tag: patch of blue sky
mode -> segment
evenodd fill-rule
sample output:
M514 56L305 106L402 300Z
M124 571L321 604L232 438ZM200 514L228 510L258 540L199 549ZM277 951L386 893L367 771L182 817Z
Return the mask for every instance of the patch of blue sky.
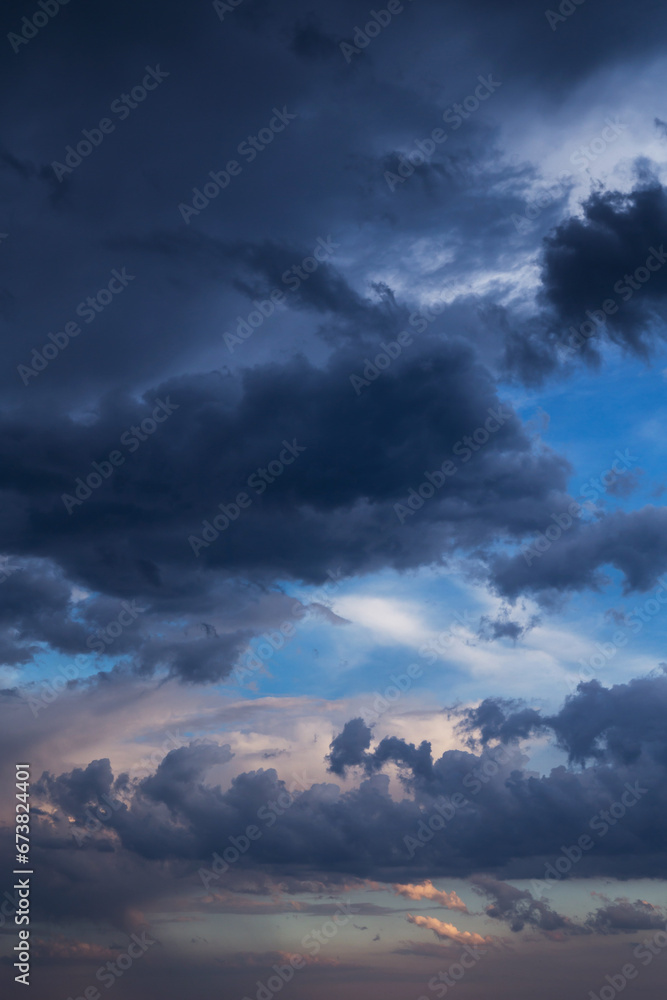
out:
M570 461L573 468L568 490L575 496L592 477L598 477L609 469L618 451L629 451L635 458L630 471L643 470L644 474L637 479L638 488L627 496L619 496L615 490L604 495L605 506L634 509L647 503L660 504L660 488L667 480L665 461L667 438L664 429L667 418L667 352L662 352L650 366L638 359L622 355L620 351L607 352L602 372L583 367L568 380L553 381L516 399L515 404L524 420L534 420L543 440Z
M85 679L102 671L108 672L124 657L99 656L92 653L66 654L54 651L41 644L39 650L32 656L29 662L17 668L3 667L3 673L12 683L24 686L30 684L40 684L45 681L52 681L57 677L68 677L76 670L76 679Z

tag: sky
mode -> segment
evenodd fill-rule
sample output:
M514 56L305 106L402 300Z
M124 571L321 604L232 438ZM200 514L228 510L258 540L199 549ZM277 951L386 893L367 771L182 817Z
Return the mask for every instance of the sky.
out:
M33 1000L145 1000L330 1000L344 991L354 1000L516 1000L662 997L667 955L667 656L667 441L667 226L664 4L565 0L547 9L526 0L392 0L388 3L227 0L190 5L121 0L110 6L8 0L2 11L0 178L0 490L0 893L0 967L10 997L29 984ZM17 764L29 765L29 870L15 829ZM15 923L22 866L29 881L29 922Z

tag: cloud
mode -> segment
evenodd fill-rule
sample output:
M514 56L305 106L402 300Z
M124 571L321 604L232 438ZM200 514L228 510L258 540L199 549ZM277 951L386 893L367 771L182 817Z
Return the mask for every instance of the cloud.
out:
M522 706L520 702L495 698L484 699L476 708L461 710L460 731L470 734L477 731L482 744L498 740L504 743L527 738L534 732L542 731L544 724L539 712Z
M485 699L477 708L462 710L460 727L463 732L473 733L477 730L484 745L494 738L506 743L526 738L533 733L553 732L561 748L567 751L570 760L582 764L588 760L605 761L620 765L638 764L647 758L661 765L667 764L667 746L661 720L667 701L667 676L656 674L606 688L596 680L579 684L576 693L569 696L557 714L548 717L536 710L522 708L520 702L498 699Z
M347 767L357 765L365 755L365 751L370 747L371 739L371 728L360 718L355 718L346 723L342 732L338 734L330 744L331 753L326 757L329 762L329 770L333 773L344 777Z
M632 902L627 898L619 898L611 900L603 896L606 905L599 908L588 916L586 923L598 933L602 934L625 933L643 930L663 930L667 921L667 913L664 908L649 903L643 900Z
M513 600L520 594L531 593L546 601L557 595L579 592L586 589L599 590L608 580L602 568L610 564L622 574L624 593L645 592L654 586L667 567L667 545L665 533L667 526L667 508L648 505L638 510L604 515L593 521L577 521L541 554L532 549L513 555L493 555L490 560L492 581L500 594ZM559 514L565 511L566 507L556 507Z
M430 880L426 880L420 884L393 885L396 893L413 900L431 900L450 910L456 910L467 913L468 908L455 891L449 892L437 890Z
M73 830L82 828L87 811L105 803L100 794L119 800L98 829L87 835L84 854L111 848L149 862L167 861L200 868L249 826L257 827L262 835L233 865L235 873L256 869L280 878L291 876L322 881L349 876L411 886L428 877L463 877L478 873L543 880L564 849L586 834L592 845L564 874L653 877L667 869L667 860L659 834L667 814L666 784L667 752L664 723L667 677L663 674L604 689L597 681L582 685L554 716L538 716L545 732L577 766L556 765L545 775L534 773L515 738L511 709L506 731L509 743L484 746L479 753L448 749L435 760L427 740L419 748L397 737L384 737L373 751L363 749L363 741L347 747L346 767L357 760L367 776L345 792L329 781L295 787L272 768L236 773L226 791L204 779L214 761L228 757L227 749L198 744L170 752L151 777L132 781L113 774L106 760L58 776L46 773L36 785L49 811L39 822L41 848L50 855L54 846L73 842ZM528 897L517 897L517 904L496 899L496 906L517 920L556 920ZM388 764L398 765L405 797L390 794L389 777L380 773Z
M521 932L527 925L538 928L545 933L558 932L570 934L578 934L587 933L587 928L557 913L549 904L542 900L535 899L530 891L520 889L487 875L479 875L471 879L472 886L481 894L493 900L485 909L487 916L507 923L513 932Z
M101 401L92 423L38 411L0 415L0 461L7 467L7 503L0 525L0 546L17 560L12 615L26 618L19 642L8 633L18 664L36 641L64 652L89 651L90 633L112 612L110 601L136 600L144 615L115 643L110 655L127 655L132 668L144 673L165 671L197 684L225 678L254 633L241 625L238 609L246 604L235 585L241 575L263 592L284 578L322 584L333 567L344 576L390 567L402 571L490 541L500 533L518 539L538 526L564 494L567 462L529 438L508 406L503 424L483 445L460 451L462 439L476 431L500 404L490 374L463 343L433 343L427 366L417 354L384 375L366 394L356 399L348 378L361 362L357 353L337 352L323 369L298 359L282 366L259 366L221 382L216 376L181 376L146 393L140 402L116 393ZM448 485L402 525L395 512L430 470L437 470L457 449L463 457ZM140 426L153 412L157 398L174 409L167 421L130 452L121 446L125 429ZM173 628L175 618L199 629L204 616L210 627L195 642ZM269 484L256 475L282 454L286 463ZM78 487L102 460L112 469L104 481L98 474L93 487ZM425 421L416 441L411 413L418 404ZM70 597L74 587L93 595L74 607ZM244 491L250 502L234 516L234 498ZM123 464L114 471L106 459L120 450ZM84 494L69 511L61 498ZM221 522L220 503L233 514ZM217 516L220 530L205 527Z
M438 938L453 941L460 944L481 945L491 942L491 938L472 932L460 931L454 925L441 921L436 918L423 916L414 916L410 914L407 918L408 921L418 926L424 927L433 931Z
M612 300L614 307L603 328L597 324L596 335L605 336L634 353L646 358L656 345L656 338L661 338L661 323L667 295L667 269L663 241L667 216L667 193L656 180L642 184L626 195L616 191L595 192L584 202L582 215L563 222L545 241L543 284L545 298L553 307L559 320L566 326L574 324L577 330L588 318L587 309L604 318L603 303ZM595 350L595 340L582 339L582 350ZM637 277L633 277L639 267L644 269Z
M338 574L337 580L390 571L408 581L413 570L431 567L486 583L511 601L526 592L546 604L585 590L599 591L611 566L627 591L646 591L667 567L665 511L656 505L579 522L530 567L517 549L567 506L572 465L521 420L526 396L505 379L533 382L570 364L562 361L570 328L641 267L667 222L665 193L650 164L640 161L628 192L598 186L579 210L566 208L569 182L544 210L534 236L516 240L511 215L550 187L548 170L528 161L534 149L552 149L555 162L578 125L641 93L642 114L633 115L633 130L665 131L646 95L662 92L655 84L666 16L651 0L636 0L631 17L615 4L603 16L591 1L551 32L545 13L528 0L407 4L400 19L347 65L338 48L369 12L350 0L313 11L304 0L238 6L222 25L210 3L194 17L166 4L123 0L95 13L72 4L6 66L0 207L4 242L0 321L6 350L0 375L0 551L16 566L0 586L2 758L38 761L32 851L40 874L36 911L58 924L130 926L135 912L200 907L198 870L253 826L262 834L231 868L221 895L258 896L269 884L295 898L368 878L425 892L433 879L483 872L491 908L507 923L545 929L562 919L533 896L514 897L500 877L540 877L562 850L614 805L631 784L648 790L581 862L575 873L627 877L665 873L665 688L655 677L613 687L585 686L557 713L489 697L496 689L466 689L465 748L442 750L442 725L431 733L388 725L376 737L344 699L313 708L329 721L321 743L309 742L308 754L331 739L328 776L317 758L317 776L294 788L298 697L289 697L307 643L297 639L272 664L274 702L261 708L228 685L196 695L194 687L229 681L249 642L314 620L323 634L343 624L321 601L289 598ZM595 362L610 346L648 359L662 346L667 274L661 267L613 315L576 357ZM489 409L505 408L504 425L420 505L419 486L484 425ZM393 193L383 171L442 125L448 140ZM125 122L109 104L158 60L170 76ZM108 113L116 126L60 184L50 165ZM40 696L40 677L82 653L87 658L36 721L19 695ZM605 901L592 919L601 934L653 922L655 914L637 903ZM206 186L213 172L238 155L242 174L185 225L178 207ZM442 119L477 86L479 73L503 81L494 98L452 130ZM139 778L135 759L157 744L173 715L186 718L189 745L159 755ZM358 396L350 383L406 328L413 341ZM134 275L122 296L84 323L79 306L106 286L113 268ZM265 128L276 104L297 117L249 163L238 146ZM528 627L513 612L480 621L480 638L519 645ZM286 440L307 449L259 494L248 478L277 460ZM64 501L116 448L125 461L68 512ZM319 238L339 244L333 255L292 290L283 278L312 254ZM158 397L179 408L130 453L121 441L149 421ZM231 781L218 778L232 751L195 735L244 730ZM555 765L542 775L521 751L538 734ZM223 338L261 310L264 319L233 353ZM221 505L233 512L240 490L253 500L211 539ZM247 732L252 711L275 713L265 740ZM80 320L81 331L54 356L66 324ZM283 959L263 947L243 967ZM18 28L25 11L9 0L7 25ZM627 500L637 472L611 486ZM308 679L328 685L322 654ZM410 495L417 506L402 524L395 513ZM43 995L69 995L73 985L49 983ZM266 316L268 295L279 288L285 300ZM18 366L44 365L25 385ZM118 631L125 604L142 609ZM446 298L422 330L422 310ZM167 962L165 998L179 982ZM211 908L232 909L211 887ZM64 961L79 961L67 943L59 946ZM448 817L457 792L468 801ZM99 73L80 55L95 52Z

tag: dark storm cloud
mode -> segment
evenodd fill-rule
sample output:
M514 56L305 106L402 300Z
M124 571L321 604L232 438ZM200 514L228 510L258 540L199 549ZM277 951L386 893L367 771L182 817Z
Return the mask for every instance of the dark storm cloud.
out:
M413 269L439 298L447 281L494 268L536 168L507 161L494 115L518 100L526 79L540 80L540 98L559 99L565 58L571 84L615 57L649 56L655 41L639 31L640 9L629 27L589 1L553 33L542 12L523 2L502 9L482 2L471 34L469 5L416 4L349 66L336 45L369 15L362 3L344 3L315 18L306 4L260 5L249 0L221 23L210 4L197 11L122 3L112 12L65 9L1 71L11 93L41 93L30 131L22 101L5 104L3 227L11 230L12 254L6 256L6 408L0 420L3 508L0 547L21 562L12 594L0 591L0 656L7 665L27 664L41 643L64 654L107 652L140 673L166 672L196 684L225 679L265 620L250 621L238 580L265 592L280 578L320 583L332 568L347 574L416 567L472 550L502 594L546 594L597 585L606 561L622 569L629 588L644 589L667 564L661 511L650 509L586 526L527 567L522 556L488 559L496 540L522 541L566 504L567 462L533 443L515 415L432 500L401 526L393 511L498 404L492 365L505 341L512 368L527 376L555 368L557 336L537 329L522 340L512 314L489 297L459 296L395 364L356 399L348 378L406 325L415 303L377 279L377 271L408 270L411 247L426 241ZM576 280L600 258L610 272L619 236L640 244L662 217L662 195L649 184L622 203L612 194L588 202L583 221L572 219L556 231L546 252L544 279L551 307L564 321L583 294ZM503 85L436 155L392 194L383 176L395 157L443 123L442 112L492 70ZM220 336L274 287L284 288L283 274L330 234L339 247L287 300L287 308L230 356ZM298 116L188 227L176 208L269 119L276 104ZM120 266L135 276L125 291L25 387L16 371ZM109 111L110 102L159 62L167 77L60 185L50 165ZM155 399L170 395L180 409L70 515L61 499L118 445L123 431L150 415ZM275 458L285 439L307 449L233 524L195 557L188 541L245 487L250 473ZM429 755L387 739L373 753L370 774L395 757L429 772ZM396 74L402 51L416 53L426 74L450 56L438 99L408 67ZM105 648L98 637L121 612L121 601L136 601L142 613ZM522 626L509 618L482 624L490 639L520 639ZM660 288L661 271L628 304L627 322L645 323L639 296ZM24 10L13 3L5 15L20 22ZM94 593L73 601L72 585ZM432 260L444 245L447 263ZM384 257L392 240L399 255Z
M639 931L640 930L663 930L667 921L667 915L662 908L641 900L633 902L626 898L611 900L602 897L605 901L605 905L599 908L587 918L587 924L597 933L608 934Z
M498 699L485 699L476 708L463 710L460 726L461 730L468 733L477 732L483 745L493 740L505 743L528 738L532 732L541 730L544 724L537 710L522 708L521 703Z
M171 676L175 676L194 684L204 684L214 682L228 675L243 650L247 648L249 640L254 636L251 631L238 630L228 635L192 639L188 641L160 641L149 635L134 643L135 662L141 673L151 673L165 668Z
M483 621L479 634L493 639L504 638L509 638L515 641L523 635L525 630L519 623L509 620L496 620L494 621Z
M522 707L520 703L497 699L485 699L477 708L463 710L460 727L463 732L478 733L483 745L491 740L509 743L549 730L555 734L559 746L568 753L570 761L582 764L589 760L607 761L621 765L635 764L647 756L662 766L667 765L667 735L663 721L667 703L667 676L659 675L636 679L606 689L596 680L579 684L576 694L569 696L558 714L544 717L539 711Z
M66 813L83 820L85 806L92 801L98 801L112 789L113 777L108 759L92 761L85 769L77 768L68 774L61 775L57 778L45 773L41 782L35 785L35 792L46 796Z
M298 21L295 27L291 47L295 54L306 60L316 60L330 58L339 58L338 40L327 34L322 28L321 23L315 15L311 13Z
M27 141L21 108L9 107L3 176L11 178L6 197L16 208L7 283L14 311L7 321L8 364L0 375L9 379L1 456L6 519L0 547L40 563L52 593L24 567L10 608L22 627L2 640L6 663L21 664L41 641L62 653L89 652L94 636L120 613L114 601L137 600L144 610L132 627L119 634L109 651L146 672L163 669L199 683L225 677L253 632L236 624L241 600L231 590L237 576L268 586L276 576L320 581L334 565L351 574L390 565L414 566L503 531L538 526L546 497L564 490L566 464L550 453L535 455L515 416L442 502L439 498L401 531L392 509L498 401L492 379L473 355L456 346L425 343L359 401L353 395L348 375L364 367L367 345L390 339L408 321L409 305L378 306L360 282L326 261L289 299L288 319L318 324L305 345L335 345L327 367L289 358L289 339L281 363L226 377L228 356L220 335L274 286L283 288L282 274L310 252L316 239L345 228L354 239L369 152L372 122L410 134L415 106L425 124L434 110L406 89L398 102L366 72L349 72L342 59L323 69L315 57L327 38L347 36L363 10L358 3L341 6L339 27L314 21L298 3L277 13L253 3L220 22L211 6L184 17L182 9L163 7L154 31L150 5L121 5L113 14L64 11L2 71L24 87L42 78L42 127ZM298 116L235 180L235 186L186 227L176 207L270 117L276 102ZM308 451L216 542L194 558L187 540L244 488L252 471L274 459L283 439L305 444ZM127 429L149 416L159 391L145 393L166 372L174 376L162 387L180 409L83 504L65 509L61 499L114 450ZM113 117L115 130L58 184L50 164L109 112L111 100L141 81L147 64L159 64L167 77L126 120ZM106 284L114 267L133 275L125 290L25 386L16 369L76 317L77 304ZM194 624L225 595L228 614L215 633L192 639ZM74 583L95 594L75 603L67 592ZM112 54L90 70L80 53ZM251 341L238 363L252 368L256 343ZM354 117L341 110L340 92L355 103ZM470 151L456 197L473 173ZM172 373L213 368L218 374L185 377ZM189 635L174 636L173 619L184 619ZM264 72L252 69L261 43ZM54 186L63 196L56 206L47 201ZM389 192L380 175L382 213ZM359 353L341 353L343 343L356 344Z
M118 247L148 240L155 231L181 235L186 229L176 207L234 154L238 143L264 125L274 105L288 105L298 118L244 169L241 176L191 224L213 240L303 246L332 232L356 244L359 219L372 220L369 255L381 257L388 232L412 240L428 234L442 240L444 226L458 253L451 271L464 274L470 262L494 264L520 191L497 149L489 156L490 123L472 119L460 135L452 132L446 158L427 167L435 177L440 206L435 216L432 199L412 196L423 187L417 178L391 197L379 166L398 147L422 138L441 122L443 107L469 93L481 71L502 67L503 87L525 88L524 74L538 75L544 92L562 88L564 58L572 79L595 70L603 60L654 45L654 33L640 32L641 11L635 12L630 27L589 1L570 23L552 33L543 14L524 2L499 11L483 2L471 33L469 5L421 4L411 8L349 67L332 40L348 36L369 14L362 2L347 2L313 18L309 5L295 1L276 10L251 0L220 21L210 3L194 12L164 4L157 19L151 3L115 5L114 11L63 9L3 70L8 92L40 92L40 108L7 104L6 160L19 188L7 192L16 208L6 286L15 300L16 312L8 333L9 362L2 374L10 395L22 399L14 369L56 328L73 319L77 303L103 286L112 267L126 266L137 277L127 291L69 351L31 390L59 409L72 397L90 398L110 387L145 385L185 367L203 350L212 351L222 326L239 312L232 263L227 263L224 288L206 287L134 250L120 260ZM58 189L68 193L56 211L32 189L40 175L108 111L111 100L141 81L147 64L159 63L169 77L81 163ZM450 54L445 91L437 107L413 68L395 77L396 51L420 52L420 66L442 65L444 48ZM343 309L346 289L334 286L320 291ZM7 25L25 15L21 5L13 2L6 11ZM301 291L304 302L325 278L317 274ZM25 133L26 112L43 126ZM30 219L36 238L29 242L25 226ZM105 53L106 59L81 58L91 52Z
M187 630L170 626L166 613L147 614L149 608L133 599L129 601L98 594L73 593L72 585L55 565L47 560L30 558L15 563L11 577L12 583L0 593L0 654L5 665L27 664L45 645L62 653L82 656L83 660L74 662L74 672L67 675L72 682L90 671L98 654L128 657L140 672L149 673L161 669L196 683L206 683L226 674L255 631L250 627L218 636L214 629L206 633L192 622ZM187 614L185 600L180 609Z
M591 759L609 759L621 765L635 764L648 757L662 766L667 765L667 748L664 714L667 703L667 676L634 679L626 684L620 684L608 689L594 681L580 685L577 694L567 699L559 714L544 721L557 735L559 743L568 753L571 760L581 762Z
M604 344L617 344L629 353L648 361L661 348L667 296L667 253L663 241L667 214L667 194L657 178L658 167L640 157L634 164L635 187L626 193L598 188L581 204L579 212L562 220L562 204L554 226L543 236L541 251L541 283L533 316L520 319L508 312L503 313L503 356L499 366L529 384L539 384L552 374L570 370L583 362L600 369ZM613 492L626 496L637 484L638 470Z
M572 5L552 4L535 6L530 0L511 0L499 7L493 0L481 0L471 6L461 0L452 8L460 14L475 12L474 48L479 54L483 52L508 74L516 74L524 86L527 78L545 95L558 101L564 90L608 64L647 58L658 52L658 43L646 29L647 22L659 21L664 12L650 0L641 0L630 16L621 9L604 4L601 0L587 0L585 4ZM446 12L451 19L452 6L448 5ZM559 12L562 5L566 8L566 13ZM555 17L546 17L549 10Z
M161 615L203 614L214 605L214 592L240 575L268 584L277 576L321 582L334 565L346 575L386 566L403 568L437 560L459 549L479 545L502 533L515 538L543 523L550 508L565 501L566 462L528 437L511 409L504 405L502 425L482 447L457 445L483 425L499 404L491 376L465 345L432 343L429 351L400 360L357 397L349 376L364 369L364 355L349 351L334 355L325 370L302 360L247 370L240 376L184 376L157 388L139 401L118 394L108 395L85 421L51 415L44 409L22 417L6 413L0 423L4 524L0 522L0 547L17 557L48 558L52 584L19 573L10 611L16 615L22 602L28 605L23 640L39 639L65 651L90 648L89 635L113 615L109 598L138 600L142 613L135 627L124 632L114 651L127 653L139 634L146 647L138 657L142 670L169 661L174 672L203 682L225 674L250 633L237 625L228 635L210 633L189 649L149 638ZM457 462L457 471L442 490L402 524L394 509L449 457ZM243 492L250 501L220 532L204 528ZM65 579L103 596L72 605ZM282 472L268 481L255 474L283 456Z
M626 898L609 899L603 896L604 904L580 921L573 920L558 913L544 900L537 899L531 891L518 889L510 884L486 875L476 875L469 880L477 892L492 901L484 910L487 916L507 923L512 932L518 933L528 925L545 933L556 932L557 938L563 935L576 936L594 933L606 934L630 933L641 930L659 930L665 927L666 915L662 908L641 900L632 902Z
M606 321L607 337L646 358L660 330L667 294L667 253L663 242L667 224L667 194L660 184L654 182L626 194L615 192L596 192L584 203L582 217L571 218L557 227L554 233L546 239L543 274L544 295L563 324L577 329L589 318L587 311ZM581 339L578 349L594 346L595 340ZM607 314L602 310L605 302L611 303ZM597 337L602 327L594 322Z
M212 766L226 763L234 756L228 745L221 746L211 743L199 743L179 748L170 752L159 765L155 774L145 779L142 786L144 792L149 798L163 802L170 807L178 801L178 797L171 799L173 787L185 787L190 785L204 772Z
M662 513L652 508L578 527L530 567L489 556L496 544L521 543L567 504L568 462L534 442L516 415L402 526L393 511L499 403L496 379L504 346L509 374L536 381L558 368L563 332L591 291L604 291L617 263L641 265L615 248L620 239L636 250L664 217L663 193L646 179L630 197L599 194L552 234L544 259L542 312L526 324L509 307L505 275L521 274L535 241L517 246L510 221L540 177L535 166L508 161L502 123L561 111L581 83L649 64L663 43L666 12L650 0L637 0L632 10L588 0L555 27L531 0L414 3L347 65L338 45L369 19L368 0L345 0L323 9L303 0L246 0L221 20L212 6L121 0L111 6L69 3L15 53L7 40L0 69L3 142L0 170L2 410L0 417L0 547L18 568L0 587L0 660L19 666L46 649L89 653L128 603L138 612L107 650L124 665L60 698L40 719L36 744L55 759L34 790L35 911L42 919L134 927L138 911L169 913L175 886L188 895L184 909L202 907L199 869L254 824L262 833L227 875L240 894L263 878L291 893L343 885L348 876L388 878L505 871L522 864L535 877L633 785L649 789L575 870L610 875L664 873L665 751L658 713L665 697L659 680L620 689L585 688L552 719L516 705L485 703L469 721L481 728L481 752L448 751L435 761L427 740L416 746L389 734L375 746L362 724L349 724L332 744L330 764L341 775L359 766L363 785L344 792L330 782L295 791L274 769L240 774L224 792L211 771L229 758L226 748L197 745L172 752L144 782L113 773L108 759L73 768L86 727L96 726L111 740L108 705L141 699L140 674L163 671L198 684L226 678L250 638L294 614L276 580L322 581L332 569L346 576L390 567L403 570L473 552L480 580L487 565L500 592L547 594L598 585L606 562L622 570L628 589L644 589L666 564ZM498 92L394 193L383 173L442 122L442 111L472 92L481 73L503 80ZM222 339L323 237L341 246L233 356ZM387 372L356 398L349 382L423 303L442 298L452 283L458 296ZM284 439L307 450L196 557L188 540L282 450ZM61 499L169 394L179 409L69 514ZM79 315L80 304L107 286L113 269L127 269L128 285L26 386L17 370ZM662 314L663 271L620 307L608 329L612 339L639 353L649 350L651 316ZM495 917L550 932L562 919L537 900L486 881ZM536 776L514 742L539 730L585 766ZM655 926L645 904L614 900L589 919L599 932ZM178 210L235 156L243 171L187 225ZM110 113L115 128L59 182L51 165ZM277 106L297 116L250 163L238 152L241 142L268 125ZM122 120L109 106L159 64L165 80ZM411 854L406 845L457 791L469 802ZM12 713L12 748L32 758L15 691L0 696ZM509 616L482 624L489 638L519 639L519 625ZM218 989L220 970L192 961L194 990ZM2 8L5 37L33 8L11 0ZM182 966L153 985L156 995L170 996L182 980ZM397 768L408 794L397 802L382 771ZM40 995L76 995L74 978L50 983ZM541 221L557 222L563 204L556 199ZM459 294L482 277L487 294ZM260 949L248 961L283 959ZM494 740L510 741L502 759ZM67 764L55 763L67 740Z
M275 876L334 873L392 881L447 875L506 872L520 863L523 877L543 880L556 860L585 836L589 845L574 862L554 870L569 875L652 876L667 872L662 831L667 813L666 777L667 749L664 720L667 678L662 675L603 690L598 684L582 685L556 716L544 718L544 726L575 761L590 761L575 770L561 765L542 777L531 771L518 747L485 747L480 754L450 750L434 761L427 741L418 748L396 737L385 738L372 753L365 748L367 734L350 726L331 748L340 757L372 774L359 787L343 792L332 783L293 789L271 769L238 774L227 791L207 785L204 778L213 761L196 749L171 751L155 776L118 791L121 801L98 836L146 860L170 859L199 867L252 825L261 833L231 866L236 871L255 866ZM523 919L549 930L557 928L559 918L527 896L492 893L498 912L518 924ZM84 786L95 806L94 788L73 775L43 776L41 786L53 805L71 800L81 807ZM63 843L75 828L58 809L40 825L40 844ZM390 762L398 766L411 797L400 800L390 797L388 777L374 772ZM187 781L182 779L181 757L188 764Z
M0 546L19 556L48 560L63 592L50 603L39 593L40 621L28 614L19 644L6 640L8 662L20 662L35 641L72 653L90 637L64 603L70 582L109 598L140 598L147 617L113 647L118 654L136 652L140 670L166 669L202 682L226 675L248 636L246 628L204 637L190 647L151 637L161 615L179 615L212 603L215 581L249 577L265 586L278 577L320 581L334 564L347 573L410 567L540 529L565 493L567 462L532 446L515 415L439 496L399 529L393 510L498 403L491 367L502 342L513 334L512 316L492 301L460 296L396 364L356 400L348 379L407 323L414 304L376 277L389 237L401 250L387 265L408 267L405 248L424 238L449 241L448 263L436 266L427 247L413 266L428 273L436 294L448 278L493 266L532 168L507 163L490 109L538 66L545 93L561 83L564 52L574 80L625 50L630 57L654 44L590 3L554 33L542 13L520 2L500 12L487 3L462 49L456 26L469 24L469 5L411 7L349 67L336 47L369 13L361 3L345 3L314 18L308 5L293 2L276 9L248 1L221 22L211 5L191 13L167 4L155 22L152 5L120 3L112 12L65 9L0 72L22 93L40 87L39 126L27 131L21 102L8 105L3 161L13 251L7 262L7 407L0 422L5 510ZM555 309L577 298L576 281L561 259L573 240L584 263L600 248L587 237L603 207L607 235L649 234L650 208L663 209L654 188L646 188L621 209L614 200L591 202L583 224L571 219L552 239L544 277ZM383 177L388 158L442 124L442 112L497 67L501 86L440 154L392 194ZM330 236L340 247L293 293L276 321L280 362L263 363L274 342L263 328L232 357L220 338L272 287L283 287L283 273ZM125 429L148 415L159 393L171 394L179 408L168 424L70 516L60 498L114 448ZM194 558L186 540L244 487L250 474L296 436L307 452L219 539ZM59 185L50 165L109 113L112 100L141 82L147 67L159 64L166 77ZM76 317L77 305L106 285L114 267L132 275L125 289L25 386L16 369ZM445 89L436 102L413 72L394 73L394 52L422 50L428 68L433 36L453 55ZM241 175L186 226L177 208L235 155L243 160ZM237 151L240 142L270 121L275 105L297 117L248 163ZM512 565L496 579L507 594L534 587ZM513 624L491 625L492 636L518 637ZM22 7L11 3L5 17L21 22ZM623 553L628 534L609 522ZM596 581L583 560L581 586ZM627 568L629 586L642 585L633 567ZM594 56L585 43L596 32ZM367 227L360 251L359 220Z
M584 522L570 518L571 524L561 535L541 551L531 545L515 555L497 555L490 560L492 582L500 593L514 599L521 593L531 593L546 599L555 594L579 591L586 588L599 589L607 580L603 571L605 566L611 565L623 573L625 594L635 591L647 592L667 568L667 512L665 508L648 505L640 509L628 512L620 511L601 516L597 520ZM561 506L551 511L563 520L567 507ZM542 527L542 532L553 527L552 514ZM538 537L537 544L542 545L542 538Z
M416 775L422 773L426 778L432 774L431 745L425 741L417 748L413 745L395 737L385 737L371 754L367 752L371 741L371 730L360 717L349 721L331 743L331 752L328 756L329 765L328 769L333 773L344 777L348 767L362 765L368 774L381 770L384 764L389 761L406 766Z
M346 723L343 730L335 737L331 744L331 751L328 757L330 771L335 774L344 776L348 766L353 766L358 764L370 746L372 733L370 727L366 725L362 718L355 718Z
M485 913L491 918L507 922L511 930L516 933L522 931L526 925L535 927L545 932L554 931L564 931L568 933L586 933L583 928L555 911L548 903L534 898L529 890L521 890L511 885L488 876L474 876L470 881L475 889L482 895L493 901L485 907Z

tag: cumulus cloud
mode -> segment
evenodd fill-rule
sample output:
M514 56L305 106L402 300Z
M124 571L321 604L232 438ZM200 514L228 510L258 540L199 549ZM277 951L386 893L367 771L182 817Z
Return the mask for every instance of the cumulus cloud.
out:
M170 751L153 776L132 782L113 774L107 760L62 775L44 774L37 787L49 811L40 822L43 850L62 843L85 824L86 809L102 805L104 794L120 801L99 830L86 839L87 851L115 845L146 862L168 861L200 866L251 824L263 832L252 849L238 858L234 870L259 869L284 877L306 872L316 881L348 876L413 886L429 878L517 872L540 881L562 851L586 833L593 846L578 860L575 875L648 876L667 870L667 861L659 834L667 814L664 777L667 764L663 704L667 695L667 675L658 675L605 689L595 681L581 686L556 715L541 717L545 733L568 754L575 766L557 765L542 777L531 770L516 738L511 711L504 744L484 745L478 753L448 749L436 760L427 741L418 748L397 737L385 737L373 751L351 746L346 765L362 764L361 783L343 791L334 783L292 785L271 768L237 774L226 791L204 780L211 765L228 757L228 748L199 744ZM522 895L487 881L498 914L509 914L513 921L556 927L557 917L529 896ZM399 765L406 797L391 795L388 777L380 772L389 764ZM435 815L439 825L428 826Z

